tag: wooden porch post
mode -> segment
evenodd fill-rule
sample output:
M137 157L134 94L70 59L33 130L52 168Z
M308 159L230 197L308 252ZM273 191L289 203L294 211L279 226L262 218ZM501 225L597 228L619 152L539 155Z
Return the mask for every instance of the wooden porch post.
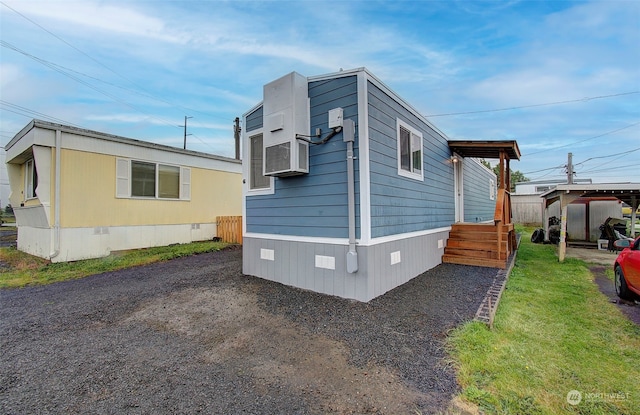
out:
M500 189L505 189L506 178L505 177L505 151L501 149L499 153L500 157L499 163L500 169Z
M506 181L505 188L509 193L511 190L511 186L510 167L510 159L508 158L506 158L506 166L505 171Z
M566 240L567 216L568 208L565 202L563 197L561 195L561 222L560 237L558 254L558 258L559 262L563 262L565 258L566 254Z
M580 194L572 193L565 193L560 195L561 213L561 221L560 238L558 250L558 254L559 262L563 262L565 258L567 245L566 240L567 219L568 205L572 203L581 196Z

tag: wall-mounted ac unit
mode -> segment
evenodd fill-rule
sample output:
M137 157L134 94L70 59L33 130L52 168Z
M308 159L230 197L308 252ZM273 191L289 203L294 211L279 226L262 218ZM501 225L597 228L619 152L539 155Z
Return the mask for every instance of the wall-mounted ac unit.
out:
M309 108L307 78L295 72L291 73L264 86L263 115L264 132L263 137L264 156L263 173L267 176L288 176L309 173L308 142L296 139L296 134L309 135Z

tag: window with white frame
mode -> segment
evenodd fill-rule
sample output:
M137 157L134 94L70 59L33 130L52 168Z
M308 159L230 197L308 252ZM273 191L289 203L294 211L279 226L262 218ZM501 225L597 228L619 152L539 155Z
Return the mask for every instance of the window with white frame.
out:
M263 175L263 136L262 133L251 136L249 139L250 145L249 152L250 150L249 181L249 191L255 190L270 189L271 185L271 178Z
M398 119L397 122L397 147L398 163L398 174L407 177L418 180L423 180L423 137L421 132Z
M191 173L190 168L164 164L118 158L116 168L116 197L123 198L133 197L140 198L179 199L186 200L190 199L190 189Z
M131 196L136 197L156 197L156 164L136 161L131 161Z
M32 199L37 197L36 192L38 181L37 171L35 167L35 163L34 159L29 159L25 164L25 177L24 196L25 200Z

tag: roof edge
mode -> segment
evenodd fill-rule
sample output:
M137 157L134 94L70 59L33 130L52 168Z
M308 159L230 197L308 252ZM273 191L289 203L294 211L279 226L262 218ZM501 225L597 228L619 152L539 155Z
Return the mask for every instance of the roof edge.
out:
M25 135L34 128L39 128L51 130L57 130L103 140L165 151L229 162L241 164L241 160L198 151L179 148L137 139L129 138L92 130L60 124L50 122L37 119L34 119L28 124L10 140L5 147L7 151L14 145Z

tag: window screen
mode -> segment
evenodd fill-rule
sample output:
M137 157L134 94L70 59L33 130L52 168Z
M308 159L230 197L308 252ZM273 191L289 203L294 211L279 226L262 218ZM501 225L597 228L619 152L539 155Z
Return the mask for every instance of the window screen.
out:
M148 163L136 161L131 161L131 195L135 197L155 197L155 186L156 174L155 170L156 166L154 163Z

